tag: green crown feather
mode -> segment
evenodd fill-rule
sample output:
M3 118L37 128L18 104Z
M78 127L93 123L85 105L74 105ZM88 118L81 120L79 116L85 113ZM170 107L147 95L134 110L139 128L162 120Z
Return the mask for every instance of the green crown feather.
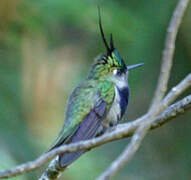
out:
M106 76L115 69L121 69L122 71L126 71L127 69L126 65L124 61L117 50L114 46L113 37L111 33L110 38L110 42L108 46L108 44L104 34L102 25L101 20L100 10L98 6L99 23L99 27L101 34L102 39L106 48L107 53L98 57L95 62L90 71L88 78L102 78Z

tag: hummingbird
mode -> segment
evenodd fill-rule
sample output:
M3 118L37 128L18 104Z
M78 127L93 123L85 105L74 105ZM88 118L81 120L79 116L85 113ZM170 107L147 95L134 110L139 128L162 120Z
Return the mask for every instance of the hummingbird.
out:
M104 132L109 128L117 124L123 117L126 111L129 99L128 74L130 70L143 65L143 63L127 66L116 48L115 49L112 33L110 36L110 42L108 43L105 37L102 25L100 11L98 8L99 20L99 27L102 39L106 49L106 53L101 55L97 58L92 66L86 79L82 82L74 89L69 98L67 106L65 115L65 119L63 127L57 138L50 149L51 150L64 144L68 144L90 139L95 137ZM63 154L58 155L58 159L60 167L65 168L82 155L86 150L80 150L80 151Z

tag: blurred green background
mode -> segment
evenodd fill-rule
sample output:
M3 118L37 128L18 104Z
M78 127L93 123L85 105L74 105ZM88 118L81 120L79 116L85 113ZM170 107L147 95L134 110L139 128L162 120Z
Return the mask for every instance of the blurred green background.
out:
M105 51L98 28L97 3L101 6L102 19L104 30L108 37L112 31L116 46L128 65L143 62L145 66L130 73L129 78L129 84L131 88L131 100L124 121L130 121L145 113L153 95L159 73L161 54L164 44L166 29L173 11L178 0L165 1L121 0L100 1L86 0L35 0L31 1L17 0L0 0L0 7L0 170L34 159L47 150L61 129L64 119L64 112L68 96L74 87L85 78L94 59L98 54ZM129 165L124 168L114 179L119 180L153 180L163 179L186 180L191 178L191 130L190 121L191 111L160 128L153 131L148 134L139 150ZM129 138L104 145L85 154L66 171L61 179L70 180L93 180L115 159L128 143ZM177 36L175 57L170 80L169 88L175 85L191 71L191 5L189 5ZM44 168L13 178L19 180L33 180L40 176ZM191 93L190 89L184 95Z

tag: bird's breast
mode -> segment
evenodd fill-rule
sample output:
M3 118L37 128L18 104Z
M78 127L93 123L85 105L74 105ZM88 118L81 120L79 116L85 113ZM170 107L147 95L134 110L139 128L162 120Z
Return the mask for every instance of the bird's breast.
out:
M129 94L129 89L130 88L126 87L121 88L121 89L116 86L115 87L115 96L114 101L105 120L103 121L103 125L106 127L115 125L117 124L119 120L121 120L126 110L128 104Z

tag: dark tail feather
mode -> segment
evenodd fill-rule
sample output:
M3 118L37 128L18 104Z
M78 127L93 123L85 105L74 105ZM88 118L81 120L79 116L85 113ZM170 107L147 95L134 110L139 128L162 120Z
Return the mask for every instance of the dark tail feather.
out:
M86 150L83 151L73 152L61 155L59 157L60 166L63 168L66 168L68 166L74 161L82 155L85 151Z

